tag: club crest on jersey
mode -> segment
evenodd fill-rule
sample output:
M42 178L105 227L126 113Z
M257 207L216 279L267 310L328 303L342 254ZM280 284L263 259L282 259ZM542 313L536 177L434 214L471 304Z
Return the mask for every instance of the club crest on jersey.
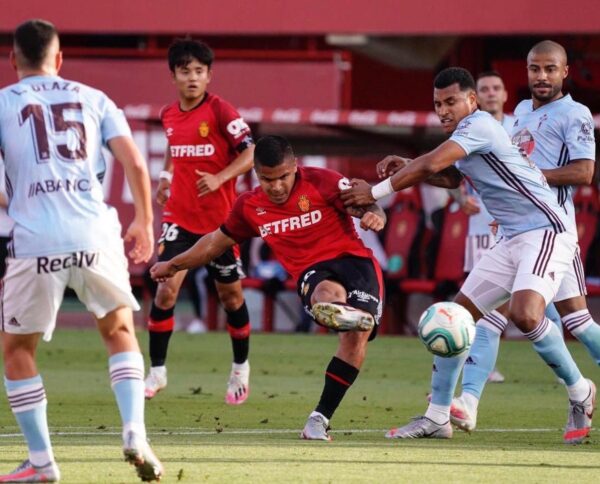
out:
M513 145L517 146L523 155L530 156L534 150L535 146L535 140L531 133L525 128L516 133L512 138Z
M202 121L199 126L198 130L201 137L207 137L209 134L210 130L208 122L204 121Z
M298 205L299 209L303 212L308 212L310 209L311 204L310 201L306 195L301 195L298 200Z

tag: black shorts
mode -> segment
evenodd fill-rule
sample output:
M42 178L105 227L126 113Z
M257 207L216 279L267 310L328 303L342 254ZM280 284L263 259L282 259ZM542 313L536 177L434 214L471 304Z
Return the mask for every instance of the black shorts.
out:
M192 247L203 235L196 234L188 231L174 223L162 222L162 232L158 240L158 260L163 261L168 260ZM245 277L241 265L241 261L232 247L205 266L210 276L214 280L220 283L232 283L240 279Z
M383 302L383 289L380 269L372 259L353 256L346 256L338 258L320 262L307 268L298 279L297 289L305 310L309 315L311 307L310 300L316 286L323 280L331 280L339 283L347 290L347 304L355 308L363 310L373 315L376 325L369 339L373 339L376 334L378 325L382 314Z

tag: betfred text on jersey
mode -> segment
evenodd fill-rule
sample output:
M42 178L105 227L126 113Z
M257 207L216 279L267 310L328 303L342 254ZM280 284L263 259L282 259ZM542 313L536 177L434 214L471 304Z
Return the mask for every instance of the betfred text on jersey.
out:
M260 234L263 239L266 236L295 230L318 223L322 218L322 214L320 210L315 210L299 216L295 216L267 223L259 226Z
M71 254L52 257L37 257L37 274L47 273L45 274L56 272L73 267L90 267L94 265L98 262L99 256L99 252L91 252L79 251Z
M92 185L89 179L76 179L72 180L66 179L63 180L59 179L54 180L50 179L38 182L34 182L30 184L28 192L28 198L31 198L40 194L59 192L63 191L68 192L83 192L92 190Z
M213 144L201 144L197 145L170 145L170 151L172 158L191 157L205 157L212 156L215 152L215 148Z

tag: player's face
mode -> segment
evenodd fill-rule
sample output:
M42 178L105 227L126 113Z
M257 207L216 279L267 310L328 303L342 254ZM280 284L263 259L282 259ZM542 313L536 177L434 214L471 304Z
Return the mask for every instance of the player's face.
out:
M190 101L201 98L205 93L210 82L212 72L209 67L193 58L187 65L175 68L175 70L172 74L174 82L179 94L180 98Z
M485 111L493 115L495 115L503 112L503 107L507 99L507 94L502 79L496 76L487 76L482 78L478 79L476 92L479 106Z
M255 169L261 188L267 195L270 201L278 205L283 204L287 201L293 188L297 170L296 158L286 159L281 165L273 167L264 166L259 163L255 164Z
M562 96L563 81L568 76L568 67L563 57L554 53L531 53L528 57L527 61L528 81L529 88L532 94L533 98L543 104L550 102Z
M473 90L461 91L459 84L455 83L445 88L439 89L434 87L434 108L441 122L442 128L445 133L452 133L462 119L470 114L476 109L477 105L476 95Z

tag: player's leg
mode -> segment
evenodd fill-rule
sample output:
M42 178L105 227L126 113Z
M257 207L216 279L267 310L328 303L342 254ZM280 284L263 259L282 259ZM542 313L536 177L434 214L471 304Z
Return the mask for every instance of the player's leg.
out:
M307 270L301 279L300 293L306 311L310 313L319 304L338 304L369 315L373 320L374 324L378 324L381 313L383 289L381 270L376 262L368 259L348 257L318 264ZM367 343L376 336L377 325L370 331L359 330L339 332L339 344L338 349L325 370L325 381L321 396L315 410L311 413L301 434L301 438L313 440L331 440L327 431L329 422L348 390L357 378L365 357Z
M113 246L104 247L93 264L86 267L72 269L69 286L73 288L81 301L94 316L100 333L109 355L109 376L123 425L123 450L126 460L136 466L138 474L142 480L152 480L159 479L162 473L162 466L147 443L144 419L144 363L135 334L132 311L141 309L132 294L127 267L127 260L124 255L122 245L117 238Z
M149 399L153 398L158 392L167 386L167 376L166 361L169 342L174 329L174 312L176 300L187 271L180 271L172 278L163 283L158 284L156 292L151 309L148 323L149 339L149 350L151 365L149 373L145 381L145 396Z
M36 348L41 334L45 334L45 339L50 340L55 323L57 310L61 303L66 283L65 270L45 272L43 268L48 266L43 263L38 274L38 259L15 259L9 258L6 272L0 292L2 308L0 315L3 361L4 359L4 381L10 407L26 440L29 452L28 459L8 475L0 476L0 482L11 482L19 479L25 482L33 482L45 474L49 483L60 479L60 472L55 462L47 422L47 401L43 381L38 371L35 359ZM50 264L50 259L44 258L46 263Z
M227 316L227 328L231 341L233 356L232 367L228 381L225 399L226 403L235 405L244 403L249 395L249 385L250 367L248 359L251 328L247 306L245 302L240 278L244 276L241 267L241 262L238 256L238 247L227 251L207 265L208 274L214 279L219 299L223 305Z
M576 236L567 233L557 234L546 231L544 235L544 245L535 240L534 233L527 238L521 238L516 247L521 258L518 272L515 278L510 306L509 317L520 330L532 341L534 349L558 377L564 380L569 397L569 418L563 439L568 443L579 443L589 434L595 398L595 387L593 383L582 376L566 346L563 337L554 324L550 323L544 314L546 306L555 298L564 277L572 263L576 250ZM530 247L537 244L540 257L533 259Z

